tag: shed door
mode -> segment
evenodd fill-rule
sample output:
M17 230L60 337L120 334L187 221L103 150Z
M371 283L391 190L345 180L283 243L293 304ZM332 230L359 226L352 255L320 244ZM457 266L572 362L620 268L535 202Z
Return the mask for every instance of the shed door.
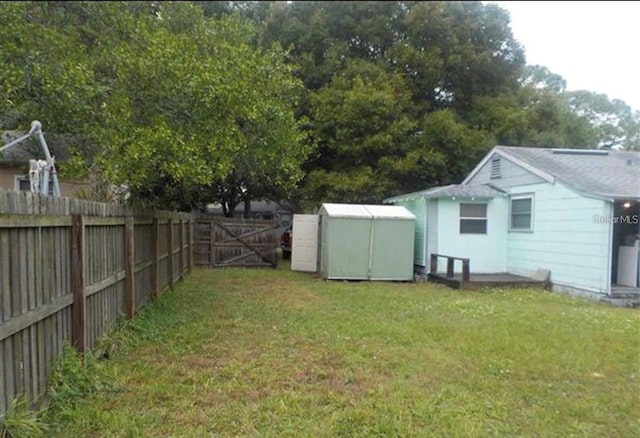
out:
M297 214L293 216L292 241L292 248L291 269L298 271L317 272L318 243L318 225L319 219L318 215L305 215Z

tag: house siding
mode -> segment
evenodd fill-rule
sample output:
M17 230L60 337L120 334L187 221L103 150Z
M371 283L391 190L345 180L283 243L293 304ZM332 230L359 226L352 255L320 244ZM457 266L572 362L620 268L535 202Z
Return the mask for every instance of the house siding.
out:
M399 205L404 207L416 216L414 242L414 264L418 266L425 267L426 265L426 249L425 247L427 231L426 229L427 223L426 200L420 197L412 199L394 202L395 205Z
M16 185L15 181L17 176L28 174L28 166L20 165L0 164L0 189L4 189L10 191L16 190ZM62 180L59 176L59 187L60 185L61 196L74 197L81 191L91 191L91 185L88 181L72 182Z
M15 190L15 177L21 175L25 174L25 166L14 166L10 165L0 164L0 188L11 191ZM28 172L28 167L26 169Z
M512 187L535 184L544 182L544 180L498 154L494 153L490 158L466 184L470 185L491 184L502 189L508 189ZM491 178L492 159L500 157L500 178Z
M439 228L438 219L439 205L437 200L426 200L427 225L426 229L427 235L425 250L425 256L427 260L430 260L430 255L434 253L439 253L438 240L438 232Z
M486 201L440 199L438 207L438 252L444 255L466 258L470 258L470 272L475 273L497 273L506 271L507 261L507 233L508 221L507 214L509 201L505 198L496 198ZM465 202L478 203L487 203L487 234L461 234L459 229L460 217L460 204ZM447 269L445 259L440 259L438 267L439 272ZM460 262L456 262L456 273L461 271Z
M560 184L544 183L511 188L510 195L533 193L533 232L508 231L507 264L507 271L514 274L530 276L539 268L551 270L551 280L554 286L576 288L599 293L607 293L610 286L610 272L607 268L610 264L610 225L594 220L594 216L608 217L612 215L611 204L605 201L583 197Z

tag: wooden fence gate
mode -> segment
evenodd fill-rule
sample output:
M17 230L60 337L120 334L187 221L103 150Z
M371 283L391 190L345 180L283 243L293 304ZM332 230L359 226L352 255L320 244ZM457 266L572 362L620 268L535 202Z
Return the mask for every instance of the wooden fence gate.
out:
M277 249L279 242L277 231L278 225L275 221L204 216L196 218L196 227L195 264L200 266L219 267L277 267Z

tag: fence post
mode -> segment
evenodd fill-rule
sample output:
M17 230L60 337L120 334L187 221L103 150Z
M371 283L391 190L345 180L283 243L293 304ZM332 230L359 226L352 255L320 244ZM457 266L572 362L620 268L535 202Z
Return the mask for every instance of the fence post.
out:
M184 222L181 217L179 220L179 244L180 248L179 257L179 270L178 279L182 279L184 275L185 254L184 247Z
M454 275L454 265L455 259L451 257L447 257L447 277L453 277Z
M437 273L437 268L438 262L437 255L435 254L431 254L430 257L430 273L435 274Z
M470 280L470 260L468 259L463 259L462 262L462 281L465 282L469 282Z
M159 222L157 217L154 217L152 221L152 256L151 279L151 298L153 299L157 298L158 293L159 273L159 261L160 257L159 238Z
M135 316L136 299L134 262L135 264L134 241L134 221L133 217L129 216L125 218L124 248L125 260L125 301L126 315L127 319L131 319Z
M209 268L213 268L215 264L215 238L216 230L215 221L211 218L209 222L210 228L210 237L209 260Z
M87 349L86 328L86 299L84 279L85 250L85 231L84 216L75 213L72 217L72 245L71 260L72 282L73 297L72 342L75 347L80 353L84 354Z
M170 216L168 219L168 228L169 240L168 251L169 255L168 260L168 266L169 276L168 274L169 284L170 287L173 291L175 281L174 278L174 245L175 247L173 220Z
M187 238L188 242L187 261L188 259L187 268L188 272L191 272L193 265L193 219L190 215L187 225Z

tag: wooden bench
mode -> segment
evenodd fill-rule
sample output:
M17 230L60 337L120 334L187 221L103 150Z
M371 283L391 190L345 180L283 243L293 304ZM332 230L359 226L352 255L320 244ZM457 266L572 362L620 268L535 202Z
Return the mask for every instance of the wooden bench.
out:
M430 273L436 276L437 272L438 260L439 257L447 259L447 265L446 278L454 278L454 264L456 260L462 261L462 282L465 283L470 281L470 258L465 258L457 257L440 254L433 254L432 252L430 262Z

